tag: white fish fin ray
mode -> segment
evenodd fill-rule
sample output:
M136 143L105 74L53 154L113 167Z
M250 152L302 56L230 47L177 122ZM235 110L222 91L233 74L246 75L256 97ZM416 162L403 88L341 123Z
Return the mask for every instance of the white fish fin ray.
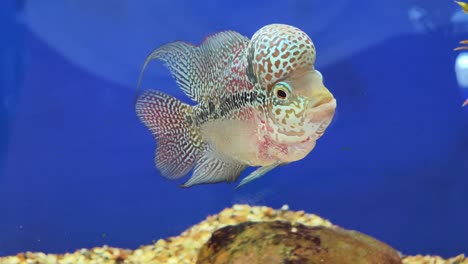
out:
M241 181L237 187L235 188L237 189L246 184L265 175L267 173L282 164L279 162L277 162L273 164L268 166L264 166L257 169L243 179Z
M222 31L206 38L199 47L180 41L172 42L164 45L152 51L146 59L139 76L137 87L137 95L140 88L143 76L146 68L150 61L157 59L162 60L170 70L173 77L185 94L193 100L199 102L201 98L212 95L213 90L222 88L224 70L232 61L234 57L234 51L245 48L249 42L248 38L234 31Z
M147 90L138 98L135 106L137 115L154 136L157 143L157 147L155 151L155 165L160 171L163 176L170 179L176 179L185 176L193 167L197 158L201 153L204 147L200 137L192 131L197 131L189 121L191 118L191 106L185 104L173 97L158 91Z
M223 182L224 181L229 182L233 182L239 177L241 172L248 166L232 159L221 155L216 152L208 143L207 147L202 157L198 159L192 176L187 182L182 185L182 187L189 187L194 185L203 184Z

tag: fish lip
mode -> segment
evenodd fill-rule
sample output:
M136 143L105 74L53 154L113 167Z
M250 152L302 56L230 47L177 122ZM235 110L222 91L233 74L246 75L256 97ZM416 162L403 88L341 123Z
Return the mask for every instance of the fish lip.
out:
M308 110L314 112L325 110L335 109L337 105L336 100L336 99L332 97L332 98L329 99L328 102L323 103L317 106L312 107Z
M329 102L313 107L308 109L307 114L308 123L319 123L328 122L332 120L334 116L337 104L335 98L331 98Z

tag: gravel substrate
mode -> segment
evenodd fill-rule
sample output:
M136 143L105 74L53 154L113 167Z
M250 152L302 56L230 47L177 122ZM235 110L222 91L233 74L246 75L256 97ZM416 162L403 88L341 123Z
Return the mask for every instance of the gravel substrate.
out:
M22 263L33 264L46 263L69 264L94 263L92 264L107 263L159 263L163 264L190 263L195 263L197 258L198 252L202 246L210 237L212 232L227 225L233 225L247 221L271 221L276 220L287 221L293 223L299 223L310 226L324 226L331 227L335 226L328 221L312 214L307 214L303 211L290 211L287 205L278 210L273 209L269 207L241 205L235 205L231 208L227 208L218 214L209 216L203 221L185 231L179 236L166 239L161 239L151 245L141 247L135 250L122 249L105 246L91 249L82 249L74 252L61 255L28 252L19 254L15 256L0 258L0 264L17 264ZM436 256L407 256L403 258L403 263L412 264L468 264L468 259L462 255L446 260Z

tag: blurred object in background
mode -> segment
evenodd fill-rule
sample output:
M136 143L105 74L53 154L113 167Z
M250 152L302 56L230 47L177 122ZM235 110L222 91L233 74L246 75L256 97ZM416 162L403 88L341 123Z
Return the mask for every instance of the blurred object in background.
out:
M429 15L427 11L423 8L419 6L413 6L409 8L408 13L408 17L412 24L414 31L418 33L426 33L430 31L434 31L436 30L436 26L432 20L431 20Z
M455 63L455 72L458 84L461 89L464 96L468 98L468 52L461 52L457 57ZM468 33L468 4L464 2L454 1L462 8L457 12L456 12L452 18L452 21L455 28L455 32ZM454 49L455 51L468 49L468 40L463 40L458 43L463 45ZM468 102L468 99L462 105L462 107L466 106Z
M11 125L14 120L20 94L20 86L23 75L24 57L24 51L23 39L24 27L19 21L18 16L23 9L26 0L4 0L0 2L0 30L1 34L0 49L0 170L3 170L3 163L7 152Z
M459 22L459 16L460 8L454 4L443 4L439 1L415 0L407 1L408 5L407 13L413 29L415 33L429 34L443 30L447 34L454 34L454 29L459 26L455 24ZM466 22L465 20L460 22Z
M464 34L468 33L468 15L457 6L456 5L454 6L458 9L453 12L453 13L450 19L451 24L452 22L453 29L453 33L456 34Z
M468 52L461 52L457 57L456 61L455 62L455 71L459 87L465 90L468 89Z
M453 1L456 3L461 7L462 7L462 10L466 13L468 13L468 4L464 2L460 1Z

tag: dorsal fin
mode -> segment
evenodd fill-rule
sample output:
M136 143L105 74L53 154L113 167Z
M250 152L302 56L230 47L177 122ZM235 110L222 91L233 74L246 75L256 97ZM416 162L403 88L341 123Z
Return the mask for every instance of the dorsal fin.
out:
M215 89L219 89L223 79L223 72L232 61L239 51L245 49L249 42L248 38L234 31L223 31L207 37L198 47L185 42L179 41L166 44L154 50L147 58L141 71L137 87L137 96L145 69L151 60L158 59L164 61L166 66L170 69L172 75L182 90L193 100L198 101L205 96L209 96Z

